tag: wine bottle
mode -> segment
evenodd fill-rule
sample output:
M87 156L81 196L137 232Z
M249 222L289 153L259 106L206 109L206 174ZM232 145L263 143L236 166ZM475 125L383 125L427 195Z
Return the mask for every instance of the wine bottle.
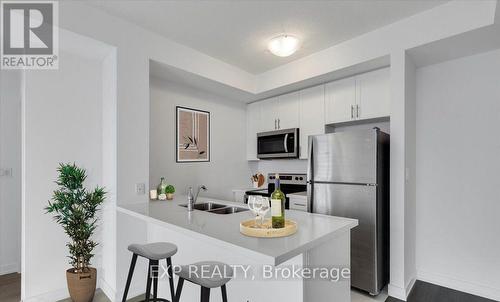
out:
M157 188L158 199L161 200L165 200L166 198L166 189L167 185L164 177L161 177L161 179L160 183Z
M285 228L285 195L280 189L280 183L279 174L275 174L275 189L271 196L271 208L272 224L272 228Z

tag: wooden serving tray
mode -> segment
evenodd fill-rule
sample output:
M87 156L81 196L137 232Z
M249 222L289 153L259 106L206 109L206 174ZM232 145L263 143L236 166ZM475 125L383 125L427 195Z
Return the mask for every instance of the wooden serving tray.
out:
M261 227L256 223L254 218L250 220L242 221L240 224L240 232L247 236L265 238L269 238L284 237L289 236L297 232L297 222L290 220L285 220L285 227L277 229L271 227L271 219L266 219Z

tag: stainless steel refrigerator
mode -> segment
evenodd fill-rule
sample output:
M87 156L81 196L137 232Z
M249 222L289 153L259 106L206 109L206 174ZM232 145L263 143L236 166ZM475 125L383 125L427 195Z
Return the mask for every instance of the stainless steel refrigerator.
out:
M309 136L308 193L308 202L309 212L359 219L359 225L351 231L351 286L368 292L376 296L387 283L389 278L389 135L376 128L368 130L358 130L313 136Z

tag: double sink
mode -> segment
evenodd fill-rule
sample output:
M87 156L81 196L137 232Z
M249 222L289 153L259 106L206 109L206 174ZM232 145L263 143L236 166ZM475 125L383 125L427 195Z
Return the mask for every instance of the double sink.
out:
M217 214L232 214L241 212L248 211L248 209L241 207L234 206L215 203L213 202L205 202L203 203L196 203L193 205L193 209ZM188 204L183 204L179 205L187 208Z

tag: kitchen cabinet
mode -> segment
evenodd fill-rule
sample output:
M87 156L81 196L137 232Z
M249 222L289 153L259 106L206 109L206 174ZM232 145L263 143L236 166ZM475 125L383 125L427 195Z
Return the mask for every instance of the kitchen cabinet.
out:
M356 77L357 95L357 105L358 105L356 114L358 119L369 119L390 116L390 72L389 68L385 68L359 75Z
M247 105L246 118L246 128L247 134L246 132L247 146L247 160L257 160L257 133L262 131L261 128L261 105L258 103L252 103Z
M325 104L325 86L322 85L317 86L302 90L299 93L300 97L299 118L300 147L299 154L301 159L308 159L308 136L313 135L324 134L325 120L325 114L324 110Z
M278 97L271 98L254 103L258 106L260 106L261 114L261 131L271 131L277 129L278 118L279 110L279 101Z
M257 102L261 108L261 119L262 131L270 131L282 129L295 128L299 127L299 92L294 92Z
M377 70L325 84L270 98L247 105L247 160L257 160L257 133L282 129L299 128L299 155L300 159L308 159L308 137L312 135L323 134L325 130L325 124L330 124L370 119L390 116L390 68L385 68Z
M390 77L389 68L384 68L352 77L326 84L326 99L325 103L326 121L327 124L338 123L359 120L385 117L390 115Z
M289 93L278 97L279 104L278 108L279 108L278 114L276 116L278 120L277 129L281 129L298 128L299 126L299 92L292 92L294 93Z
M288 195L290 208L291 210L295 210L307 212L308 210L308 206L307 197L306 193L298 193L296 194L290 194Z
M326 94L325 106L326 122L328 124L350 121L355 119L354 112L354 107L356 104L356 81L354 77L351 77L326 84L325 88Z

